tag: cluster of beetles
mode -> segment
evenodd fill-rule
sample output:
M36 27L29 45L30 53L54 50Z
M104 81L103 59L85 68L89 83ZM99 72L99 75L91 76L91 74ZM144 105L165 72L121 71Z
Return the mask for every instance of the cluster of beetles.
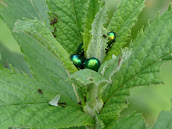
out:
M91 69L97 72L101 64L99 60L97 58L93 57L86 59L84 53L84 48L83 44L84 43L80 44L77 50L77 53L72 55L71 56L71 60L75 66L79 69L84 69L86 68ZM113 43L115 42L116 34L115 32L110 32L108 33L106 34L108 35L103 35L104 38L108 38L107 47L105 50L106 50L106 54L108 52L109 48L111 48Z

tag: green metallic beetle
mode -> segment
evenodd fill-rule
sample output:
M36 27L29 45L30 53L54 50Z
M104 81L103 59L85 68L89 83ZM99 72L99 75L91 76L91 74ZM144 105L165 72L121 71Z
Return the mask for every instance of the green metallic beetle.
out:
M108 35L108 43L107 41L108 47L111 47L113 42L115 42L116 37L116 33L114 32L110 32L106 35Z
M116 37L116 33L114 32L109 32L107 35L108 39L107 46L107 48L105 49L107 54L108 51L110 47L111 48L113 44L115 41Z
M84 57L80 55L74 54L75 55L71 55L71 59L74 65L79 69L83 69L84 67L83 63L86 61L85 57Z
M88 59L84 62L84 68L92 69L93 70L97 72L101 64L99 60L96 58L93 57Z

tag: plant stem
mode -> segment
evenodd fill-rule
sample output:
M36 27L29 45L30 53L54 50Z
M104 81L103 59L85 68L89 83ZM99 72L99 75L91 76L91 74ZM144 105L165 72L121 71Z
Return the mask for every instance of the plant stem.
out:
M75 85L72 83L72 86L77 99L77 102L80 102L80 100L77 92L76 89ZM68 70L66 68L66 71L69 77L70 77L70 74Z
M94 119L95 119L96 115L97 112L98 114L101 109L103 105L103 102L100 95L100 87L96 85L91 84L89 85L88 85L87 89L87 93L86 100L87 98L86 105L84 107L84 111L88 114ZM87 126L86 129L95 129L95 127L96 123L92 126Z

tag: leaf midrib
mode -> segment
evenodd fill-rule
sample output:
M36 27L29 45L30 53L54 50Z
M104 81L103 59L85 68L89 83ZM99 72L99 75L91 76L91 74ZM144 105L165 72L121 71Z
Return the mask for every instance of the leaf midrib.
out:
M17 106L30 105L37 105L44 104L48 104L48 102L41 102L37 103L27 103L15 104L11 104L7 105L9 104L3 105L0 106L0 107L9 106L7 107L13 106Z
M43 21L43 20L40 14L36 8L36 7L33 2L33 0L30 0L31 4L33 7L35 11L39 17L41 21L42 23Z

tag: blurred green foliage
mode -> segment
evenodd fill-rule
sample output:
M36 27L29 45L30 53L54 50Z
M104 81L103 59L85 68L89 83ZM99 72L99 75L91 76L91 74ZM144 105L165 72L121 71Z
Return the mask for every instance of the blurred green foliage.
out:
M14 39L9 29L8 28L5 23L4 24L1 18L0 21L0 64L7 68L10 68L10 64L14 67L16 71L21 73L22 72L26 73L30 76L31 76L28 65L27 64L20 50L20 48L17 43Z
M170 111L171 109L172 90L172 62L168 62L161 67L161 71L160 73L163 79L164 79L165 85L152 86L148 87L138 87L132 90L131 95L128 99L129 105L129 106L124 112L123 110L123 114L129 114L132 112L138 112L143 113L146 122L148 127L152 127L157 118L158 115L160 111ZM19 47L17 43L14 39L12 35L5 23L4 24L0 18L0 62L4 67L8 67L9 69L9 64L10 64L19 72L23 71L28 74L30 75L30 72L27 63L26 63ZM135 26L133 27L131 35L131 39L135 39L136 36L139 30L144 26L144 28L150 24L155 18L158 14L160 15L164 13L168 8L169 4L172 0L147 0L146 2L146 6L143 11L140 15L138 20ZM107 2L106 6L110 9L110 11L108 15L110 19L111 18L113 13L111 12L116 10L121 0L106 0Z

